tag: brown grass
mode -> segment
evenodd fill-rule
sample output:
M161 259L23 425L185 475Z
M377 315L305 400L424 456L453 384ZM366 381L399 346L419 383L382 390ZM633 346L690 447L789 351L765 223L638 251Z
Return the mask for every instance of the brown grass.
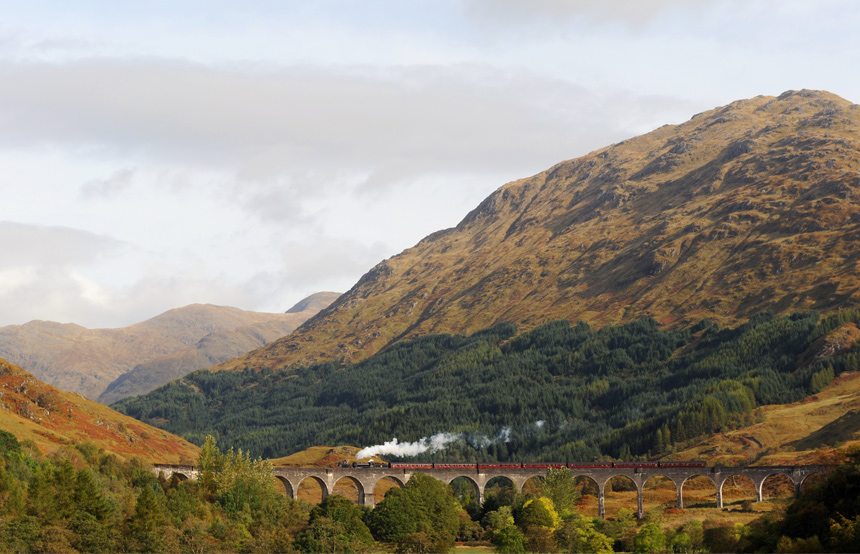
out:
M799 402L787 405L776 405L764 406L756 410L756 417L762 422L734 431L718 434L681 450L670 458L682 460L705 459L712 465L787 465L844 463L845 459L841 449L860 442L860 428L855 414L860 410L860 373L843 374L822 391Z
M335 447L325 446L314 446L299 452L283 457L271 460L272 464L277 467L334 467L340 461L344 461L351 462L355 461L355 455L361 448L346 446L339 446Z

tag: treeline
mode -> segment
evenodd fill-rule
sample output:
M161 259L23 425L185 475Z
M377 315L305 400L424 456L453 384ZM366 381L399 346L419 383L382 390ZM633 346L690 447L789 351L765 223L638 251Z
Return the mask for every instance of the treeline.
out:
M254 460L241 452L221 453L212 437L207 437L196 464L202 473L197 481L166 479L140 460L122 461L90 444L71 445L46 458L31 444L20 444L13 434L0 430L0 552L17 553L229 553L357 553L395 550L402 553L450 552L457 541L492 540L503 552L522 552L526 546L539 551L546 540L556 552L555 530L560 528L562 514L565 526L558 536L568 552L572 546L602 545L602 549L589 551L611 552L612 539L594 530L594 522L579 517L571 510L578 494L569 471L541 483L538 492L526 497L507 489L491 494L483 506L476 505L471 488L455 495L453 487L421 473L413 475L403 488L393 487L373 509L358 506L344 496L330 495L317 505L287 498L273 477L271 464L261 459ZM632 518L626 518L622 528L633 528ZM575 532L579 527L587 531L584 539ZM566 508L557 512L553 498Z
M198 481L166 479L141 460L122 461L88 443L69 446L46 459L30 444L20 444L12 434L0 430L0 552L9 553L232 553L334 553L365 552L379 548L376 542L409 545L424 552L450 552L464 522L472 522L447 485L424 475L417 475L402 488L390 493L372 512L339 495L328 496L319 506L288 498L274 479L270 463L238 452L221 453L211 436L205 443L197 463L203 474ZM463 525L471 533L481 525Z
M49 457L42 456L33 444L22 444L10 433L0 430L0 552L17 553L43 552L62 553L87 552L99 553L206 552L292 552L295 532L306 527L310 508L288 499L278 491L266 463L232 451L223 455L209 447L209 461L201 457L200 463L209 464L209 483L167 480L153 473L151 465L139 459L123 461L91 444L68 446Z
M269 463L232 450L223 454L209 436L196 463L203 473L197 481L166 479L140 460L123 461L88 444L71 445L46 458L31 444L22 444L8 432L0 431L0 552L19 553L150 553L193 554L216 553L333 553L391 551L403 554L451 551L456 541L492 544L499 553L723 552L857 552L860 546L860 452L848 452L854 464L844 466L788 506L784 521L771 512L747 525L690 520L675 528L662 524L663 507L648 511L643 521L636 521L631 511L622 508L611 521L582 517L576 510L583 499L581 489L568 469L552 470L526 494L500 486L487 487L483 504L476 504L474 491L461 480L449 485L417 473L402 488L392 487L373 509L359 506L341 495L330 495L317 506L287 498L272 476Z
M290 373L253 368L238 372L199 371L141 397L130 398L113 405L115 409L200 444L211 433L221 442L271 459L318 444L376 445L397 437L402 444L445 432L460 437L441 452L428 452L415 459L463 461L585 461L607 456L626 459L670 452L676 444L696 437L753 423L755 407L765 404L794 402L820 389L842 372L860 370L860 351L857 347L833 357L804 358L814 342L842 324L860 322L858 310L847 310L822 319L815 311L780 318L766 312L735 328L722 329L707 320L685 329L663 330L651 318L595 329L583 322L556 321L518 335L515 327L505 323L470 335L432 335L397 344L354 365L320 364Z

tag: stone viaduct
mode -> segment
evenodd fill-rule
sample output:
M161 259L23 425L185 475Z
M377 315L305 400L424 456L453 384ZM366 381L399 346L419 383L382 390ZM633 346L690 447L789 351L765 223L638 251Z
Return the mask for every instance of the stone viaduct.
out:
M477 500L481 504L488 482L498 477L508 479L518 491L522 491L526 481L534 477L544 477L548 469L504 468L478 468L470 469L332 468L280 467L274 469L273 476L283 483L288 495L293 498L297 498L299 484L306 479L312 479L321 486L323 498L330 494L337 482L345 478L351 480L358 488L358 504L375 506L374 488L381 479L390 478L402 487L414 473L423 473L449 484L459 476L471 481L477 493ZM804 481L812 474L831 471L831 466L764 466L760 467L699 467L669 468L646 467L628 468L571 468L572 475L589 478L597 485L599 517L605 518L604 496L607 483L612 477L621 476L629 478L636 486L639 519L644 518L643 487L648 479L659 476L667 478L676 486L678 507L683 508L682 490L686 481L693 477L703 476L711 480L716 489L716 508L723 508L723 484L732 477L737 475L749 477L755 486L757 501L762 501L762 486L769 477L777 475L786 475L795 486L795 493L800 494ZM156 474L160 473L169 478L175 474L181 479L198 479L199 471L193 466L168 465L158 464L152 469Z

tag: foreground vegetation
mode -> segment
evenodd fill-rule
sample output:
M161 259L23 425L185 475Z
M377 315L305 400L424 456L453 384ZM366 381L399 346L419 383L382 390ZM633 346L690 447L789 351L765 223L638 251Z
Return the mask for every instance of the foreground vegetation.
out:
M584 323L554 322L519 335L513 325L501 324L469 336L435 335L400 343L356 365L321 364L290 373L267 370L199 371L145 396L125 400L112 406L117 410L180 435L199 445L210 433L226 444L272 458L319 444L374 445L390 440L415 441L444 430L459 438L440 453L429 452L416 459L462 461L585 461L607 456L625 459L671 452L677 443L753 423L756 406L794 402L820 390L841 372L860 369L859 347L813 352L832 330L860 323L860 313L850 309L823 319L815 311L784 317L761 314L735 329L722 329L706 320L688 329L662 330L651 318L597 330Z
M851 453L852 464L841 469L789 506L784 520L770 513L746 525L690 520L677 527L662 525L660 511L651 511L644 521L636 521L631 511L621 509L611 521L584 517L575 509L581 496L568 469L551 471L532 494L522 495L508 489L490 489L482 506L478 506L469 490L449 486L423 474L415 474L403 488L392 488L373 509L364 508L339 495L329 496L318 505L288 499L277 487L268 463L237 452L220 453L213 438L206 441L197 462L203 473L198 481L165 480L140 461L124 462L89 445L76 445L45 459L7 432L0 431L0 551L12 553L60 552L156 552L200 554L208 552L393 552L404 553L451 552L457 540L489 545L499 553L540 552L817 552L858 552L860 540L860 452Z

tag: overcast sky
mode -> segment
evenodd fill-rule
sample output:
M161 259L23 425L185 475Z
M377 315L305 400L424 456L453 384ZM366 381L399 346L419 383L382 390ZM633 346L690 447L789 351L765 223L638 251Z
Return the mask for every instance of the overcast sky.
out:
M803 88L823 89L860 102L860 2L853 0L537 0L329 1L242 0L50 1L4 2L0 28L0 326L44 319L96 327L125 326L190 303L209 303L262 311L283 311L313 291L345 291L376 263L411 246L431 232L452 226L497 187L590 151L739 99Z

